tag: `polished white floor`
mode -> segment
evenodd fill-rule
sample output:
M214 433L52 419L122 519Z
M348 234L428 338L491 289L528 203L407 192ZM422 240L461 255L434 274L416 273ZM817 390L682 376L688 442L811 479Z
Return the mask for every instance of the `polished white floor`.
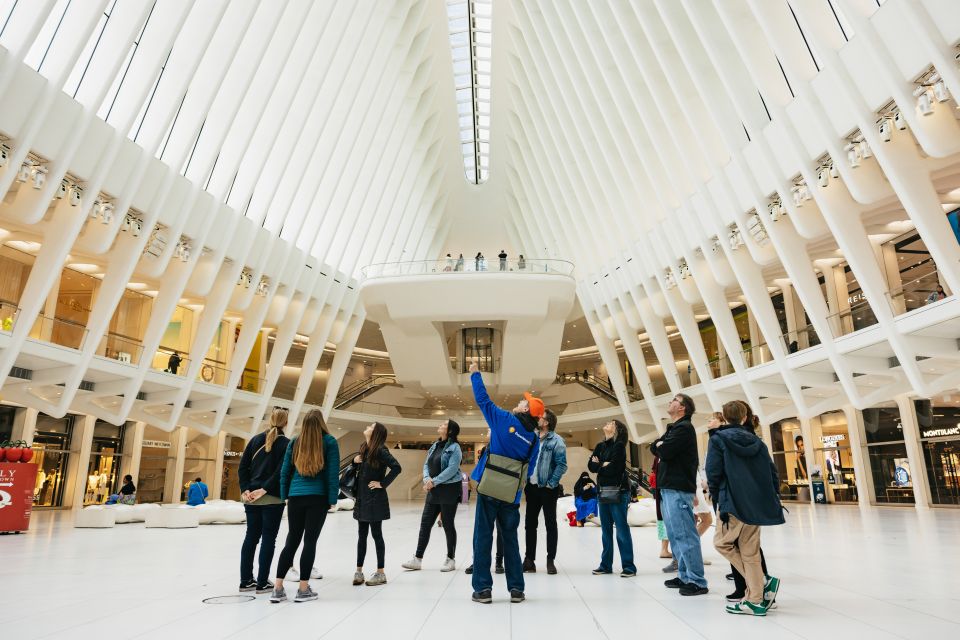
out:
M236 593L242 526L208 526L187 530L145 530L142 524L120 525L111 530L73 530L69 512L35 514L34 528L26 535L0 537L0 574L3 580L1 637L22 640L45 637L107 639L136 638L345 638L370 637L447 639L554 638L730 638L735 640L793 638L960 638L960 510L917 511L913 509L792 506L786 526L764 529L764 547L772 572L783 580L777 609L761 620L725 614L723 597L732 587L723 577L727 569L705 536L706 557L714 561L706 570L711 590L707 597L685 598L664 587L654 527L632 528L640 574L636 579L590 575L599 557L600 529L560 527L559 575L527 575L527 602L512 606L506 599L504 576L495 576L494 605L472 604L469 577L461 571L471 556L472 511L458 514L460 536L458 572L441 574L438 569L443 557L442 531L436 529L421 572L404 573L399 566L414 550L419 520L419 504L394 504L394 518L385 525L388 584L382 587L351 587L356 535L351 513L331 514L320 539L317 564L326 577L313 583L321 598L316 603L271 605L264 596L244 604L214 605L201 603L204 598Z

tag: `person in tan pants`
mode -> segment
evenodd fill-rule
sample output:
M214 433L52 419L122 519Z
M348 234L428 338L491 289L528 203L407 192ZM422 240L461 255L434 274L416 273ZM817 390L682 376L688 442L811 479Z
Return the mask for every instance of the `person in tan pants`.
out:
M765 444L752 431L742 428L746 415L745 403L734 401L723 405L724 425L712 432L705 464L708 486L719 516L714 541L715 548L745 577L747 586L745 600L726 607L730 614L765 616L776 596L779 586L779 579L763 575L760 551L760 526L782 524L784 519L779 497L777 472Z

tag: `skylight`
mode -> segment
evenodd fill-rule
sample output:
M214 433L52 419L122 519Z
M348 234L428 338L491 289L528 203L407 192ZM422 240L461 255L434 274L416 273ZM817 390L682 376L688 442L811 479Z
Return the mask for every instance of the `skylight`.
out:
M485 182L489 172L490 118L491 25L492 0L448 0L447 5L460 135L460 142L466 179L475 184Z

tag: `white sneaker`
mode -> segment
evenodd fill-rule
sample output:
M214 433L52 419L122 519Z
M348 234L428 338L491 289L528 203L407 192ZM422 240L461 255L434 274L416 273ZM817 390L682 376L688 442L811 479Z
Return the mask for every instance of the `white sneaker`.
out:
M414 571L417 570L421 570L422 566L422 560L414 556L414 557L401 565L405 569Z
M316 567L313 567L310 576L311 579L321 579L324 577L323 576Z
M455 559L447 557L440 569L441 572L450 572L456 570Z
M283 579L288 580L299 580L299 574L298 570L293 567L291 567L288 571L286 575Z

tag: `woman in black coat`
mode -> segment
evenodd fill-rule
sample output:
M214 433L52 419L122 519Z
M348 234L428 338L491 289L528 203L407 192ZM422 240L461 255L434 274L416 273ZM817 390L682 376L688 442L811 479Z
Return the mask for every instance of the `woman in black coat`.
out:
M353 516L358 522L357 566L353 581L354 585L366 584L370 586L382 585L387 582L384 570L385 560L385 546L382 533L382 521L390 518L389 500L386 489L401 472L401 467L386 447L387 429L383 424L377 422L368 426L364 432L365 441L353 462L357 467L356 500ZM374 539L378 562L376 572L366 581L363 572L363 565L366 554L368 532L372 533Z

